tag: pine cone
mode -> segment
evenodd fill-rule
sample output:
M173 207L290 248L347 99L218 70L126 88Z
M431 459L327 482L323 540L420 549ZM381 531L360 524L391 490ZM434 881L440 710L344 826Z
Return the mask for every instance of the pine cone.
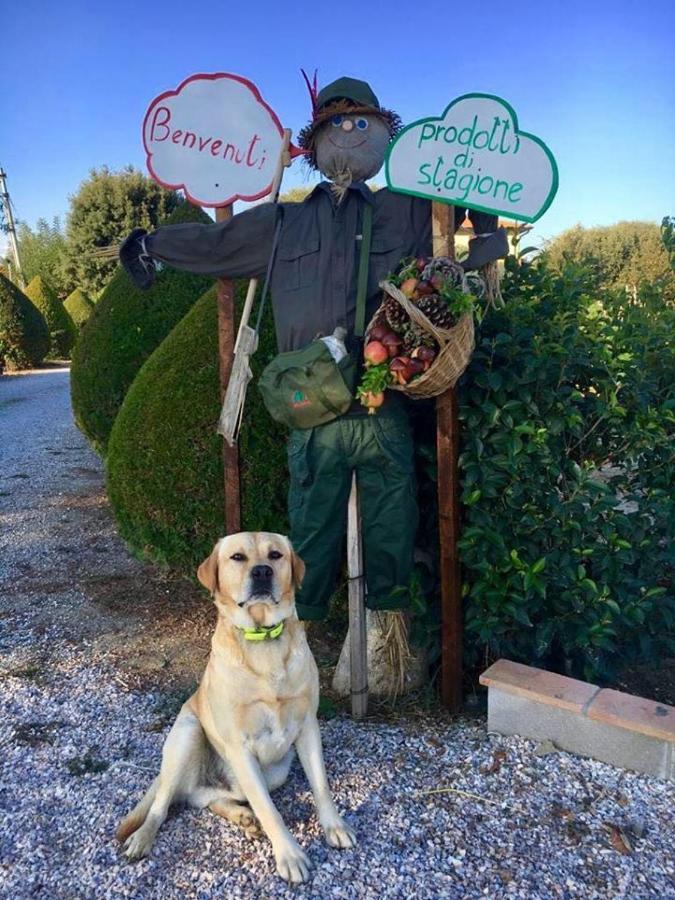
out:
M410 321L407 326L403 336L402 355L410 356L410 355L414 349L423 343L424 333L422 329L415 323Z
M450 329L455 323L454 318L446 303L438 295L430 295L420 298L417 304L418 309L425 315L434 326L444 329Z
M383 309L386 320L390 328L401 335L410 321L407 313L401 305L394 298L387 295L383 304Z
M436 257L429 261L422 274L422 280L431 281L435 274L439 274L443 276L450 286L466 292L465 274L461 265L454 260L448 257Z

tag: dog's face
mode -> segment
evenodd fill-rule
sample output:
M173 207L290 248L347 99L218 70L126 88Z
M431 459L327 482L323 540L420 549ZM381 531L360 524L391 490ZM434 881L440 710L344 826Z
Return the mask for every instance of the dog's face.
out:
M294 551L288 538L282 535L263 532L244 532L225 537L218 541L209 557L201 564L197 572L199 580L213 594L218 610L239 627L254 625L272 625L288 617L293 610L295 589L300 586L305 570L304 564Z

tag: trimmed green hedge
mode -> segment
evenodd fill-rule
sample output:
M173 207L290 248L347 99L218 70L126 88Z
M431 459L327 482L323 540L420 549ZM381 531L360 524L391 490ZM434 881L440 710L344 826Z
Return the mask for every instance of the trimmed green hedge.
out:
M49 333L44 317L23 292L4 275L0 274L0 369L19 370L39 365L47 354L50 346Z
M108 492L122 535L138 554L169 564L191 574L223 533L223 501L222 440L215 430L220 412L216 286L205 293L142 367L127 394L112 431L107 456ZM260 371L276 353L271 309L268 305L258 351L251 360L255 378L249 387L240 442L243 528L287 532L285 431L271 421L254 383ZM237 322L240 314L247 284L237 285Z
M81 334L73 353L71 372L71 394L76 423L98 452L105 453L113 423L130 385L144 362L212 282L211 278L169 268L159 272L156 282L148 291L137 290L120 266L104 290ZM183 202L171 215L165 223L197 222L210 223L211 219L198 207Z
M63 305L78 329L81 330L89 319L94 309L94 304L90 299L80 288L76 288L66 299Z
M40 275L36 275L26 287L25 294L42 314L46 322L50 338L50 344L49 355L57 358L68 358L77 338L77 329L68 312L53 290Z
M461 450L460 467L464 524L460 543L466 607L466 654L475 665L502 656L592 680L610 678L616 666L629 660L652 661L675 652L675 458L672 451L675 432L675 310L665 307L662 288L644 284L635 303L627 304L624 293L598 292L590 270L568 265L557 275L541 264L519 267L511 263L503 287L506 307L486 315L478 336L476 350L460 387Z

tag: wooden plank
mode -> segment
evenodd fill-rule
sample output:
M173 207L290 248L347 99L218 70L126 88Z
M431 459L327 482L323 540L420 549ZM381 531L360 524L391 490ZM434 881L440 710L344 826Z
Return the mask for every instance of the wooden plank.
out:
M219 278L217 285L219 357L219 375L221 402L225 395L232 367L235 336L234 309L234 282L230 279ZM239 453L237 446L231 447L223 440L224 492L224 518L226 535L241 531L241 519ZM232 216L232 205L216 208L216 222L228 221Z
M459 440L458 399L456 389L451 388L436 399L439 528L441 595L441 701L450 711L458 711L462 704L462 615L461 576L457 544L460 530L460 492L458 472ZM432 210L433 255L454 257L454 207L448 204L433 202Z
M357 720L367 715L368 699L367 644L364 575L360 515L356 474L354 472L348 506L347 551L349 586L348 590L349 606L350 660L350 682L352 715Z

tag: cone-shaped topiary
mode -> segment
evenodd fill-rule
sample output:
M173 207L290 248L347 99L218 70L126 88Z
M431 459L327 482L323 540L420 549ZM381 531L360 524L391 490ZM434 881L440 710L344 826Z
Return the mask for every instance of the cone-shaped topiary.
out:
M158 273L156 283L147 291L137 290L120 266L104 290L82 332L73 353L71 372L71 391L73 408L77 424L98 452L105 453L112 425L129 387L144 362L212 282L211 278L168 268ZM166 225L189 221L210 223L211 219L198 207L183 202L168 218Z
M49 355L58 358L68 358L77 337L77 330L73 321L56 294L40 275L36 275L27 286L25 291L26 295L43 315L49 331L50 339L50 346Z
M194 574L196 565L209 553L216 539L224 534L222 439L215 431L220 411L216 287L206 292L143 366L128 393L112 429L107 458L108 492L122 534L136 552ZM240 441L243 529L287 532L286 507L287 473L284 432L268 415L255 384L259 373L276 352L271 311L268 307L257 353L251 358L254 380L249 386ZM241 310L245 285L237 287L237 308Z
M80 288L76 288L66 299L63 305L78 329L81 330L89 318L94 308L94 304L84 292Z
M49 334L45 320L41 313L17 286L0 273L0 371L4 366L9 370L19 370L38 365L45 357L49 349Z

